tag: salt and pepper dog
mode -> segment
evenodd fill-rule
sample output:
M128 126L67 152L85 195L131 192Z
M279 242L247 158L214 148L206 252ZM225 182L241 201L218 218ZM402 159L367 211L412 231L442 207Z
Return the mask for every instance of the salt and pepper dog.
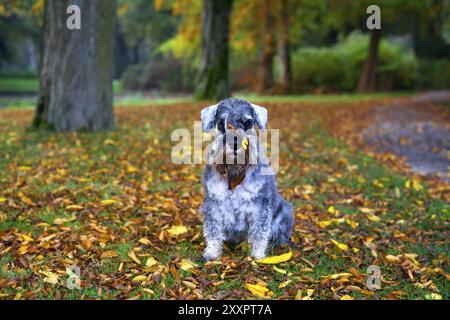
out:
M221 256L224 242L237 243L247 240L250 246L252 258L261 259L265 257L270 245L289 243L294 227L294 216L291 204L284 200L278 190L274 174L269 165L266 157L260 151L255 126L262 130L266 129L268 117L266 109L240 99L227 99L215 105L205 108L201 113L203 130L207 132L214 128L216 136L207 151L207 163L203 173L203 186L205 194L204 202L201 209L204 216L204 234L206 245L203 255L204 260L213 260Z

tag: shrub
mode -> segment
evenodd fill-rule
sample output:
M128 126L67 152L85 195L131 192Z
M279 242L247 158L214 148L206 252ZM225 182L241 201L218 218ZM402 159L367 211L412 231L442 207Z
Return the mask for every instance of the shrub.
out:
M450 88L450 60L422 60L419 64L416 85L418 89L446 89Z
M142 64L131 66L125 72L122 78L122 85L125 90L160 90L166 92L184 92L193 90L195 82L196 71L187 64L182 62L182 60L174 58L168 55L159 55L151 59L149 63L144 65Z
M326 92L339 91L352 91L356 89L368 49L368 37L354 32L344 41L332 47L318 48L303 48L293 53L293 89L298 92L311 91L319 89ZM413 89L416 75L417 63L415 56L412 50L394 42L383 39L380 44L377 68L377 87L383 90Z

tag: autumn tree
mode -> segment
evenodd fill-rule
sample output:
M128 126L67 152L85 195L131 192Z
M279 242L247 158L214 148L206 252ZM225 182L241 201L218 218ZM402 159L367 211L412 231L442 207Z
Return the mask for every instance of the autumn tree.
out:
M279 38L279 43L278 45L279 49L280 65L280 82L283 93L288 93L292 88L292 73L291 50L290 33L291 15L290 10L291 12L290 0L280 0L279 3L280 8L278 12Z
M59 131L75 131L84 130L89 131L108 130L114 128L112 81L113 77L113 39L115 8L115 0L81 0L76 2L81 10L81 29L69 29L66 23L70 16L66 11L73 1L67 0L47 0L44 9L44 24L42 44L42 58L40 74L40 86L36 111L33 125L37 128L47 128Z
M230 22L233 0L203 0L202 31L202 57L200 67L199 78L196 93L196 99L221 100L230 97L229 72L229 50Z

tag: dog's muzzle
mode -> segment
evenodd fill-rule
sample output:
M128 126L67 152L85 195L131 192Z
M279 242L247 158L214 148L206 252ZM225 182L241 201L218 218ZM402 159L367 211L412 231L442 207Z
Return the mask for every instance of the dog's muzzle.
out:
M216 137L216 138L212 143L208 155L208 164L251 164L253 165L257 163L258 150L257 143L257 136L243 134L239 132L227 132L226 134L222 134Z

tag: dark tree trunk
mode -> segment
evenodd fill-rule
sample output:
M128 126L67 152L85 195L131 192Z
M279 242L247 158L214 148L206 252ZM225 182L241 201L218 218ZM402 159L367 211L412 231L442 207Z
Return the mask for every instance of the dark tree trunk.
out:
M230 19L233 1L231 0L204 0L203 5L202 30L202 58L196 94L196 98L200 100L221 100L230 97L229 74L229 41Z
M45 6L42 57L40 76L40 88L35 116L33 123L34 128L46 128L58 131L76 131L83 130L87 131L108 130L114 128L112 81L113 69L113 39L115 8L115 0L80 0L76 1L64 0L47 0ZM66 21L69 16L66 11L70 4L78 4L81 10L81 30L69 30L66 25Z
M114 38L115 49L114 54L115 52L114 73L114 78L120 79L130 63L130 58L129 49L126 42L125 37L120 27L120 23L115 23L115 31ZM116 21L118 21L118 17L116 15Z
M375 29L371 31L368 55L363 68L360 80L358 86L358 91L363 92L372 92L375 90L376 74L376 69L378 53L378 49L380 41L381 35L381 30Z
M280 14L280 25L279 48L279 52L281 64L280 77L280 82L284 93L290 92L292 87L292 71L289 32L290 17L289 13L290 11L289 0L281 0L280 3L281 7Z
M273 70L273 66L274 58L276 54L276 44L274 32L274 18L271 5L274 4L269 0L264 0L263 7L264 14L263 27L263 33L262 50L260 68L261 66L260 75L260 79L259 92L266 92L272 88L274 83Z
M419 39L420 35L420 25L417 13L413 13L411 17L411 32L412 46L417 57L418 56L420 55Z

